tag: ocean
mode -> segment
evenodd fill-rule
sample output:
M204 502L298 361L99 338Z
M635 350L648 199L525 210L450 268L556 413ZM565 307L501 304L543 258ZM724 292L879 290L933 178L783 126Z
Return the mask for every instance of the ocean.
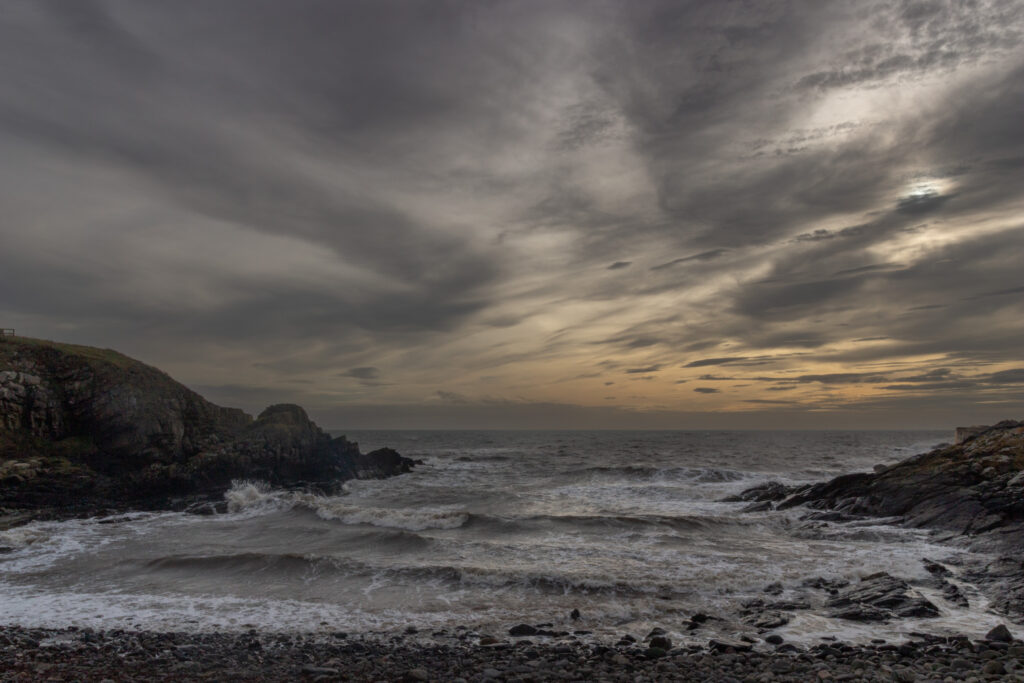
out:
M782 598L799 601L813 592L803 581L816 577L854 579L880 570L912 580L928 577L921 558L954 563L969 558L964 550L938 544L928 532L887 525L884 519L848 524L801 520L806 510L743 513L744 503L721 502L722 498L771 479L789 484L817 481L894 462L950 439L948 432L779 431L354 431L346 434L366 451L387 445L423 462L412 473L389 479L348 481L342 495L331 497L272 489L259 481L236 482L228 494L225 514L135 513L95 519L32 523L0 533L0 623L39 627L80 627L190 631L221 630L387 632L457 630L503 635L516 623L547 624L597 639L664 628L681 643L735 630L735 618L745 601L764 596L767 584L781 583ZM942 617L866 625L829 619L821 610L800 610L779 632L793 642L834 635L853 642L917 631L981 634L1000 621L966 585L972 606L961 609L922 589L941 609ZM700 632L685 629L689 616L699 612L713 617Z

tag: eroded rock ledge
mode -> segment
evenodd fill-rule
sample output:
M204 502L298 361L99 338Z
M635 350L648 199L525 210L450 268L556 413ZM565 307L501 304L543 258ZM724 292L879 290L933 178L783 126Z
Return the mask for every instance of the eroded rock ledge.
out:
M991 426L958 429L956 444L943 445L890 466L875 467L875 472L847 474L823 483L794 487L771 482L747 490L731 499L750 503L745 510L752 512L803 506L816 510L806 517L840 523L871 517L880 518L909 527L934 529L939 539L995 555L999 558L986 566L966 570L963 577L975 583L991 596L993 608L1024 621L1024 508L1024 422L1009 420Z
M355 478L381 478L409 471L414 462L387 448L365 454L344 437L333 438L311 421L301 407L287 404L270 406L255 419L242 411L212 404L159 370L110 350L18 338L0 342L0 508L31 509L46 508L71 513L116 508L160 508L180 506L193 499L221 495L235 479L260 479L279 486L303 486L323 491L335 490L344 480Z

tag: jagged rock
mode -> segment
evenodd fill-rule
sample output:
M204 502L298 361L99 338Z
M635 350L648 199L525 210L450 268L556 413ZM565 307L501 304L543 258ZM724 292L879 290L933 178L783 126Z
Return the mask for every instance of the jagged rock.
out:
M776 509L783 510L802 505L812 509L845 515L881 517L909 527L937 529L945 532L944 541L964 536L970 550L1020 557L1024 552L1024 422L1007 420L988 427L974 427L963 431L957 445L945 444L874 473L855 473L798 489L776 504ZM994 608L1018 618L1024 617L1024 566L1012 559L1013 569L1008 573L993 565L963 577L981 588L992 599ZM943 586L950 600L958 604L965 596ZM936 563L926 563L926 568L936 576L944 570Z
M922 561L926 570L931 574L935 576L942 577L951 575L953 573L948 568L940 563L930 560L926 558L922 558Z
M829 579L822 577L813 577L804 580L801 585L814 588L822 589L834 594L839 590L849 585L850 581L843 579Z
M845 475L794 493L776 505L780 510L802 505L854 514L903 518L908 526L938 528L976 537L976 547L1024 550L1024 497L1011 482L1018 480L1024 469L1024 422L1005 421L991 427L978 431L959 444L943 446L903 461L875 474L860 473Z
M721 638L709 640L708 649L719 651L726 651L731 650L735 652L748 652L752 650L752 644L744 641L730 639Z
M765 631L782 626L790 622L792 616L780 611L770 610L749 616L744 621L748 624L756 628L761 631Z
M854 621L868 622L873 621L886 621L892 617L891 612L868 605L854 604L836 608L829 612L829 617Z
M745 490L739 494L727 497L722 499L723 502L772 502L781 500L792 493L794 488L775 481L771 481L758 485Z
M968 598L958 586L942 578L938 578L938 583L944 599L951 603L960 607L966 608L970 606Z
M848 587L840 591L826 602L826 607L830 609L830 616L838 618L866 621L883 620L896 617L932 617L939 616L939 610L932 603L912 589L906 581L882 572L864 578L860 583Z
M273 485L302 486L329 491L345 479L389 476L410 470L413 462L386 448L366 455L343 437L333 439L311 421L301 407L285 404L271 406L255 420L240 410L216 406L156 369L110 350L19 338L0 343L0 482L0 506L23 509L46 507L80 512L111 507L186 507L175 502L179 497L218 496L236 479L262 479Z

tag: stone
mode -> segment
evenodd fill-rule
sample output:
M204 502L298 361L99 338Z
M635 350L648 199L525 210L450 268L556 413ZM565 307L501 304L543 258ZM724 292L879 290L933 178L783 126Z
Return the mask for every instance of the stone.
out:
M982 665L982 672L988 675L1001 675L1006 673L1006 671L1003 662L996 660L991 660Z
M770 610L752 615L744 620L749 624L761 630L768 630L782 626L788 623L792 618L788 615L779 611Z
M752 644L739 640L721 638L719 639L710 639L708 645L709 649L717 651L726 651L731 650L735 652L748 652L752 650Z
M770 501L772 502L781 500L787 496L792 492L793 488L776 481L769 481L769 482L755 486L745 490L737 495L724 498L722 502L757 502Z
M509 629L509 635L518 637L523 636L530 636L537 635L538 629L530 625L524 624L519 624Z
M1008 643L1013 641L1013 637L1009 630L1005 624L999 624L988 632L985 636L986 640L996 641Z
M895 617L934 617L940 614L937 607L915 591L903 580L884 573L878 573L864 578L860 583L852 585L838 592L826 602L826 607L831 609L830 617L861 621L879 621Z
M427 671L422 668L414 668L404 673L404 681L407 683L414 683L424 681L428 681L430 677Z
M649 640L649 648L658 648L667 651L672 649L672 643L669 637L662 635L656 635Z

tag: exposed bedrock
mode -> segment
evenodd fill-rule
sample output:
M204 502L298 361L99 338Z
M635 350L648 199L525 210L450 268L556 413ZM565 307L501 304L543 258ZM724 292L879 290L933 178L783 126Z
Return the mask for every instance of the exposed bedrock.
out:
M343 437L333 438L313 423L299 405L272 405L255 419L240 410L216 406L155 368L108 350L18 338L0 342L0 508L47 508L82 512L105 507L166 507L180 503L179 498L219 495L236 479L261 479L275 485L331 490L347 479L393 476L410 470L412 461L387 448L365 454Z
M887 467L876 467L876 472L847 474L819 484L791 487L772 482L747 490L730 500L750 502L747 510L786 509L802 506L819 511L815 515L829 514L829 519L839 523L865 517L881 517L910 527L936 529L941 539L1000 557L988 565L968 570L963 577L979 584L992 599L995 609L1024 619L1024 528L1024 422L1008 420L989 427L959 428L956 444L947 444ZM966 599L952 583L940 586L949 601L962 604Z

